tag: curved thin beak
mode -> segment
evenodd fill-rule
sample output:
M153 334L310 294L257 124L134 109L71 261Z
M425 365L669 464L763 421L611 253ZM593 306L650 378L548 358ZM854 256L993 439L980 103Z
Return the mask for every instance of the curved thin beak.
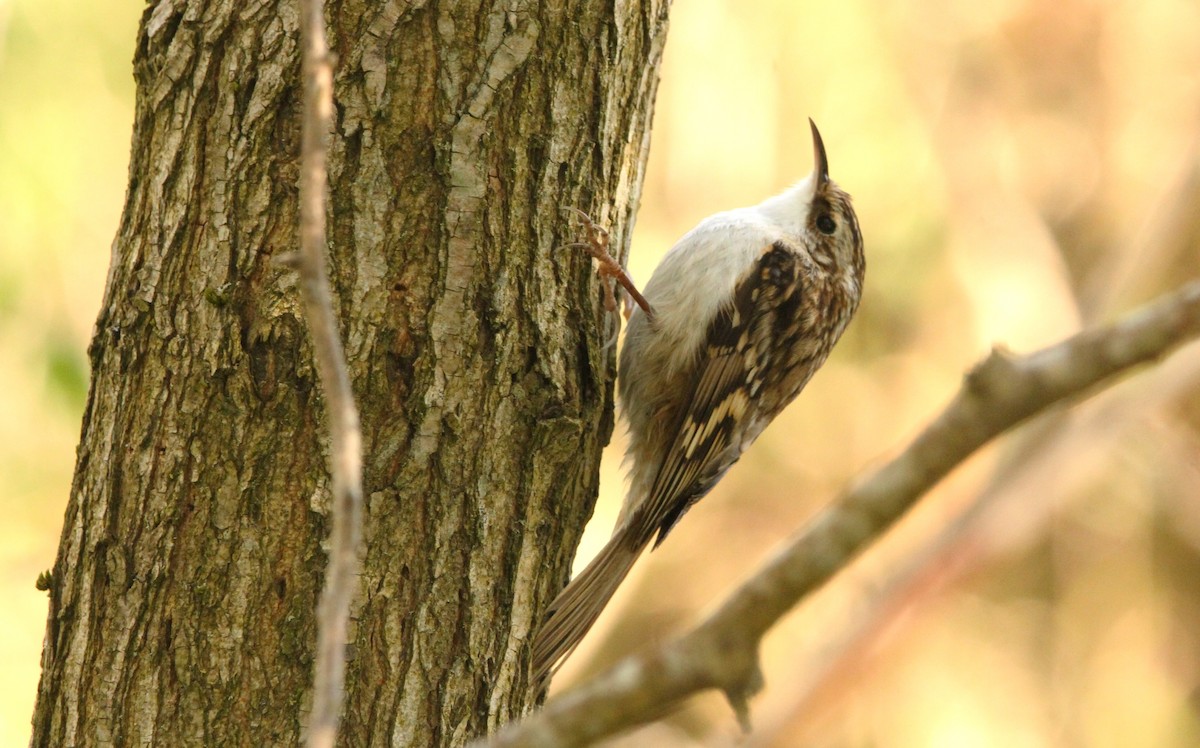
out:
M819 188L829 181L829 174L828 163L824 146L823 141L815 123L809 118L812 133L814 152L814 164L813 171L815 187Z

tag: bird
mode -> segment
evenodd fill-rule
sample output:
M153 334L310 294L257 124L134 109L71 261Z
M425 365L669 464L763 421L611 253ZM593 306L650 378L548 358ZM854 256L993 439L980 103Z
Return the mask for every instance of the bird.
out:
M550 603L532 648L531 676L544 685L581 641L648 544L657 549L686 512L712 488L823 364L860 304L865 271L862 234L849 195L832 180L821 134L810 118L814 160L813 172L790 188L753 206L718 213L701 221L668 251L646 284L630 317L618 362L617 381L621 414L628 431L629 488L612 536L600 552ZM601 262L601 275L615 277L632 291L631 281L605 251L592 251ZM607 239L588 222L591 236Z

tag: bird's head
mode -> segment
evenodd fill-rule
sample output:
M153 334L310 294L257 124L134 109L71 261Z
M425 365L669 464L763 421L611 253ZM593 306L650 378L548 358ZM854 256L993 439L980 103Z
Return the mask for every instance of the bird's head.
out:
M800 197L808 202L803 232L815 259L823 265L828 263L861 279L864 269L863 240L850 197L829 177L829 164L822 138L815 124L810 120L814 152L814 165L812 173L802 184Z

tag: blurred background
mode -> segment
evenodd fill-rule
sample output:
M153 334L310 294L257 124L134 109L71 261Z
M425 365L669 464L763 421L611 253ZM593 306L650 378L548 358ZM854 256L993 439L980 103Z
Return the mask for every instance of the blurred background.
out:
M99 308L109 256L124 199L133 113L132 59L136 27L143 5L131 2L78 3L71 0L0 0L0 555L0 746L28 745L48 596L33 587L38 574L53 566L69 492L88 381L86 349Z
M757 202L805 175L812 168L807 116L822 128L834 178L853 195L868 246L867 289L859 315L829 363L722 483L642 562L556 684L559 689L638 647L686 629L857 475L896 453L948 400L965 370L997 343L1024 353L1107 319L1200 274L1200 5L1182 0L924 2L755 0L693 0L675 3L630 271L642 282L676 238L709 213ZM1074 408L1060 408L999 441L953 474L899 528L770 633L762 652L768 687L752 704L756 731L744 738L720 696L701 696L665 722L613 742L621 746L1196 746L1200 740L1200 352L1195 344ZM88 342L124 197L133 96L130 65L141 4L0 0L0 513L0 745L27 743L47 604L33 580L53 564L86 394ZM580 568L608 538L623 492L620 434L605 461L601 502L578 555Z

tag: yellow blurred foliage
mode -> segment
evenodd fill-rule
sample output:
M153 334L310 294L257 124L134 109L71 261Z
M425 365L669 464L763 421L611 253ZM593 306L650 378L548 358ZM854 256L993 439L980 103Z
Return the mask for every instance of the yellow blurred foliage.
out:
M869 252L867 288L860 314L827 367L719 486L638 569L564 673L563 685L636 647L687 626L855 475L899 449L957 388L962 372L996 342L1027 352L1197 276L1200 260L1200 6L1178 0L927 2L752 0L693 0L675 3L657 107L650 163L632 249L631 274L643 282L674 239L711 212L756 202L803 176L810 167L809 115L822 127L834 178L855 197ZM1200 682L1200 408L1196 407L1200 352L1193 345L1157 369L1134 377L1075 410L1060 409L993 447L958 471L888 538L768 637L763 653L768 688L753 704L756 732L744 739L720 698L700 698L665 724L613 742L620 745L1189 746L1200 744L1196 696ZM81 4L58 0L0 0L0 498L0 627L0 745L27 742L46 605L33 580L53 563L85 394L87 346L124 197L133 94L130 65L140 4ZM579 554L583 564L608 535L623 489L618 435L604 467L601 503Z
M46 613L46 594L33 588L39 573L52 567L69 491L87 383L86 348L99 305L111 247L123 204L132 118L133 84L130 65L140 7L137 3L77 3L66 0L0 0L0 515L0 598L5 601L0 613L0 745L15 746L28 744Z

